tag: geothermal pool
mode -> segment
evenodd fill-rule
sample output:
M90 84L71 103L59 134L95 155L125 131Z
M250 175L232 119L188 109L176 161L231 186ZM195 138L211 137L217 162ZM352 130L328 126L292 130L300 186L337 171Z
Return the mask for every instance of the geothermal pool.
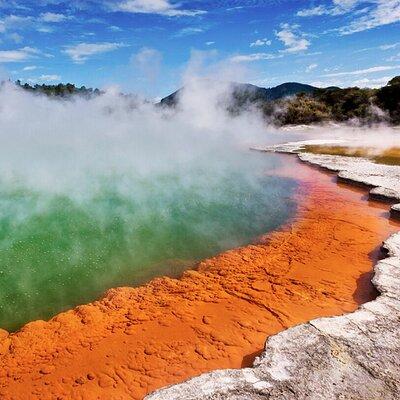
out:
M53 191L24 180L23 176L16 179L0 178L0 328L13 331L32 320L49 318L59 312L96 299L111 287L139 285L156 276L177 276L200 260L231 248L249 243L261 235L278 227L293 214L295 206L291 197L297 183L293 180L274 176L274 169L282 163L279 156L253 153L246 150L240 155L248 167L243 174L239 168L212 172L209 168L196 166L192 170L143 176L130 171L97 174L93 171L86 172L78 190Z

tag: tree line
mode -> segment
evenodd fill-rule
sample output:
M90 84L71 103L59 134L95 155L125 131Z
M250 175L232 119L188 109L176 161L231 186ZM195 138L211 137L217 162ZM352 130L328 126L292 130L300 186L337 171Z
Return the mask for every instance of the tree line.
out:
M341 122L349 122L354 121L361 124L370 125L375 123L384 122L396 125L400 125L400 75L389 81L387 85L379 89L363 89L356 87L343 89L336 87L321 89L317 89L312 93L300 93L293 97L282 99L272 102L265 102L259 105L265 117L278 125L323 123L328 121Z
M88 88L84 86L78 87L73 84L69 83L65 84L49 85L44 84L40 85L39 84L31 85L27 83L22 84L20 80L16 80L16 85L27 91L37 93L44 94L50 97L69 97L75 95L80 95L88 98L102 94L103 92L98 89Z

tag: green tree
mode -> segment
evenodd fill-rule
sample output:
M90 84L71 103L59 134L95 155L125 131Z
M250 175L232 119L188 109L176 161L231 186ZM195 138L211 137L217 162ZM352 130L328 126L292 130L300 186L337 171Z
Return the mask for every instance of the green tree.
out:
M386 86L378 90L377 95L377 99L379 106L385 110L389 113L393 123L398 124L400 123L400 75L390 80Z

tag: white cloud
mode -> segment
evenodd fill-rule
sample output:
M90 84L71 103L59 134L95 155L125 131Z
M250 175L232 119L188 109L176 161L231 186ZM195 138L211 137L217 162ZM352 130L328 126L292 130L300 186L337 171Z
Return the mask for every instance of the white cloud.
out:
M325 77L336 77L345 76L360 75L373 73L385 71L392 70L400 69L400 65L395 65L397 66L380 66L372 67L367 69L363 69L352 71L340 72L323 75Z
M13 15L9 15L0 20L0 32L5 32L10 29L14 30L21 29L25 28L31 25L34 21L35 20L31 17L25 17Z
M250 44L250 47L254 47L269 46L272 44L271 40L266 39L268 38L264 38L262 39L258 39Z
M205 30L204 28L198 27L187 27L178 31L174 36L175 37L181 37L199 34L204 32Z
M325 70L323 71L328 73L329 72L341 71L339 70L343 67L339 66L332 66L328 68L323 69Z
M137 54L133 55L131 59L132 63L142 74L148 81L152 81L156 80L159 74L161 67L163 57L161 52L155 49L151 48L143 47Z
M384 86L391 80L393 76L373 77L358 77L354 78L352 75L347 78L343 77L339 78L331 78L327 80L320 81L310 82L311 85L319 87L327 87L332 86L347 87L378 88Z
M107 29L114 32L120 32L124 30L118 26L112 25L114 26L109 26Z
M297 15L301 17L308 17L326 15L336 16L346 14L352 14L353 19L348 25L340 27L338 30L341 35L346 35L371 29L380 26L391 24L400 21L400 0L333 0L331 6L321 5L307 9L300 10ZM360 6L366 6L361 9Z
M310 64L310 65L306 67L306 72L308 73L312 71L318 67L318 64L317 64L313 63L315 64Z
M20 49L14 50L4 50L0 51L0 63L5 63L20 62L25 61L36 56L37 55L42 53L38 50L38 49L30 47L25 47Z
M40 14L40 20L51 23L59 23L69 19L69 17L63 14L54 13L50 12L48 12Z
M13 41L18 44L22 42L23 40L23 36L22 36L17 33L13 33L8 36L12 41Z
M11 14L4 17L0 19L0 33L3 33L11 31L16 39L18 34L17 35L16 31L27 30L35 30L39 32L46 33L53 32L53 29L46 24L53 23L60 23L72 18L74 17L67 16L63 14L54 13L47 12L41 13L38 17L28 16L23 16ZM18 40L16 40L11 37L17 44Z
M3 50L1 51L0 52L0 63L14 62L18 62L26 60L30 56L29 53L22 50Z
M330 13L329 9L325 6L322 5L311 8L305 9L298 11L296 15L302 17L309 17L325 15Z
M27 66L23 68L23 71L32 71L37 69L38 67L34 65L30 66Z
M341 15L349 12L362 1L358 0L333 0L333 4L331 6L321 5L314 7L306 9L301 10L297 12L297 16L304 17L308 17L325 15L329 15L333 16L337 15Z
M370 10L364 15L354 20L347 26L340 28L339 32L343 35L346 35L371 29L377 27L394 23L400 21L400 0L376 0L376 6Z
M386 61L394 62L392 61L400 61L400 53L397 54L392 56Z
M60 81L62 76L53 74L54 75L41 75L38 79L41 81L45 82Z
M241 10L245 8L245 6L234 6L236 7L231 7L226 9L226 11L232 11Z
M213 41L209 41L205 43L207 46L211 46L215 44L215 42Z
M379 50L380 49L384 51L396 48L400 46L400 42L396 43L390 44L387 44L379 46Z
M125 47L125 45L121 43L114 43L105 42L101 43L81 43L77 45L73 46L67 46L63 52L69 56L73 61L75 63L83 63L87 60L92 56L99 54L108 52L113 51L122 47Z
M326 81L316 80L318 81L314 81L304 82L310 85L318 88L322 88L338 86L341 87L341 82L332 80Z
M353 82L352 86L363 87L375 88L379 88L386 85L392 78L392 76L383 76L385 77L377 78L364 78L357 80Z
M200 10L194 10L182 9L178 8L180 4L173 4L168 0L124 0L110 6L113 11L120 11L132 13L155 14L167 16L171 17L188 16L194 16L204 14L207 12Z
M38 77L34 78L31 78L27 79L27 82L32 84L50 82L61 81L61 76L59 75L54 74L50 74L48 75L42 75Z
M39 32L46 33L54 32L52 31L54 30L45 24L52 23L60 23L72 18L61 14L46 12L47 13L42 13L37 17L30 16L8 15L3 18L0 18L0 33L12 31L15 36L15 32L19 30L31 30L33 29Z
M231 56L230 61L234 63L251 62L265 60L270 60L283 57L280 55L276 55L268 53L254 53L252 54Z
M304 34L298 31L299 25L291 25L286 23L281 25L281 30L275 33L280 41L284 44L286 48L284 51L290 53L294 53L304 51L308 49L311 43L304 36Z
M42 26L37 28L37 31L41 33L51 33L55 31L51 28L46 26Z

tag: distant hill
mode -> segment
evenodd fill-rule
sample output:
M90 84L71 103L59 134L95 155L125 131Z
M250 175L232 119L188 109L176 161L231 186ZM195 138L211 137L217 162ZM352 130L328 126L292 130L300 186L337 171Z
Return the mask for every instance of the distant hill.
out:
M272 88L264 88L249 84L233 83L234 89L233 96L236 101L236 106L242 106L246 104L251 104L268 101L273 101L282 99L286 97L294 96L301 93L309 94L313 94L318 88L305 84L294 82L288 82ZM174 106L177 104L179 96L182 93L183 89L179 89L179 90L162 99L160 103L166 106Z
M288 82L290 83L285 83L269 89L267 89L269 96L269 100L278 100L287 97L296 95L301 93L310 94L314 93L317 89L316 87L309 85L300 83L292 82Z
M392 79L384 86L377 89L353 87L345 88L335 87L319 88L309 85L293 82L288 82L272 88L264 88L249 84L233 83L233 98L227 107L227 111L233 115L238 115L243 112L256 109L260 112L268 123L280 126L312 124L331 122L371 125L378 123L382 123L400 126L400 75ZM70 83L54 85L37 85L31 86L17 81L16 85L27 91L46 95L53 98L69 99L77 95L90 99L105 93L97 89L78 87ZM161 100L157 105L171 107L177 105L182 88ZM120 94L130 101L131 108L137 107L137 96ZM213 85L213 81L209 81L208 85Z
M358 124L363 125L372 125L378 123L383 123L395 125L400 125L400 75L389 81L387 85L377 89L353 87L343 88L333 86L325 88L320 88L295 82L288 82L272 88L264 88L249 84L232 83L233 87L232 100L226 110L234 115L256 108L261 112L267 122L278 126L291 125L303 125L333 122ZM181 89L165 98L159 104L166 106L175 106L183 89Z

